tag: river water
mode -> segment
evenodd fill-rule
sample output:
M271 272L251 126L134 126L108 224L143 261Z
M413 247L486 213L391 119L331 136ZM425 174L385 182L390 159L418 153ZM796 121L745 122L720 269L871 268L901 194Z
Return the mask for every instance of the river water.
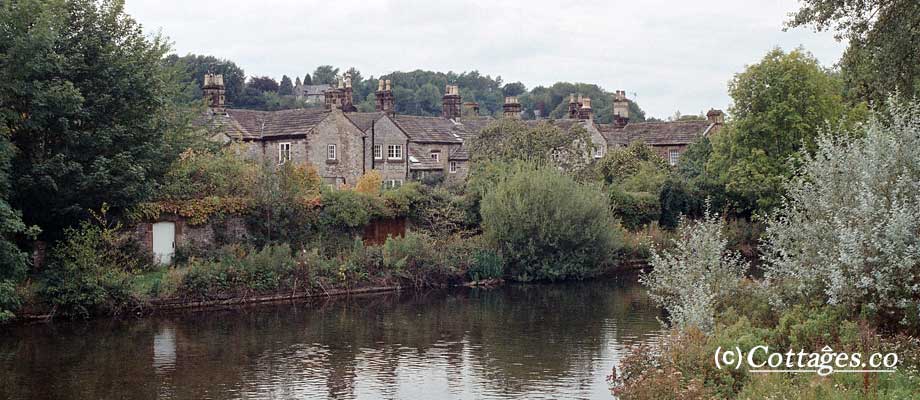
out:
M649 340L660 333L659 311L633 277L577 283L505 286L497 289L458 289L409 292L235 308L221 311L191 312L120 321L104 320L0 327L0 399L492 399L612 399L605 379L627 345Z

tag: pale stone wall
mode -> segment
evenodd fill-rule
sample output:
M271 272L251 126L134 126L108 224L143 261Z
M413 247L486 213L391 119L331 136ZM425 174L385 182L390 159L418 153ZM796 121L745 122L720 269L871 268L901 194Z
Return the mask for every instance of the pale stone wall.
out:
M349 121L338 111L333 111L328 117L314 127L308 138L305 147L305 160L313 165L320 176L330 183L333 181L353 186L364 172L365 150L363 133ZM327 147L330 143L336 145L336 160L327 159Z

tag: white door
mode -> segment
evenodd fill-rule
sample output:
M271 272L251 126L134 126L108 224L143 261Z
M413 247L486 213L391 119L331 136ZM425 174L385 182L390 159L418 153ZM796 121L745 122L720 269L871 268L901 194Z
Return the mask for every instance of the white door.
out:
M172 222L160 222L153 224L152 230L153 238L153 251L155 259L158 263L165 264L170 264L173 255L175 251L175 224Z

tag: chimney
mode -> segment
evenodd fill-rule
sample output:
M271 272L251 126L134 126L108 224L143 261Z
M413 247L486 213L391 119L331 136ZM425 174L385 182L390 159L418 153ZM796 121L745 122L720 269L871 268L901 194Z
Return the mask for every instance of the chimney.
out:
M391 115L395 113L395 99L391 87L391 81L380 79L378 82L378 89L375 93L376 101L375 107L376 111L384 112Z
M724 123L724 115L722 111L714 109L710 109L706 115L708 121L712 124L720 125Z
M628 124L629 116L629 103L625 91L616 89L613 102L613 121L616 126L622 127Z
M225 88L222 74L211 74L209 71L204 77L203 93L209 108L218 110L224 108L225 104Z
M578 111L578 119L587 120L593 120L593 110L591 107L591 100L588 96L582 99L581 104L582 104Z
M503 116L506 118L517 119L521 119L521 113L522 107L517 98L513 96L505 97L503 108Z
M353 95L352 80L350 72L346 72L343 79L344 87L341 89L342 93L342 100L341 109L345 112L354 112L358 110L354 104Z
M580 105L581 96L579 94L579 102L576 102L575 95L574 93L570 95L568 110L568 118L573 119L577 118L578 112Z
M461 98L459 94L458 86L454 85L447 85L444 96L442 98L442 117L449 119L458 119L461 115Z

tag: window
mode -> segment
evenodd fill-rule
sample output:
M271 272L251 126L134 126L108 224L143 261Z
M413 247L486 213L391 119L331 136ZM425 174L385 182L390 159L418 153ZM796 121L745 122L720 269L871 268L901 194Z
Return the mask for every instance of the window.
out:
M291 160L291 142L279 143L278 163L279 165Z
M327 159L330 160L336 160L336 155L337 157L336 150L336 145L334 144L331 144L327 145Z
M390 159L402 159L402 145L388 145L387 148L387 158Z
M374 145L373 148L373 155L374 159L381 159L383 158L382 149L382 145Z
M454 173L458 172L459 168L458 162L456 161L450 161L449 166L449 171L450 173Z
M594 158L602 158L601 149L599 146L594 149Z
M396 188L400 187L403 183L404 182L400 179L391 179L387 180L384 180L383 185L384 183L384 188L388 188L388 189L392 188Z
M435 161L435 162L439 162L439 158L440 154L439 152L432 152L430 155L431 159Z
M671 166L676 166L678 162L678 159L680 154L678 150L670 150L668 159Z
M551 156L554 161L560 161L562 152L558 149L553 149L551 152Z

